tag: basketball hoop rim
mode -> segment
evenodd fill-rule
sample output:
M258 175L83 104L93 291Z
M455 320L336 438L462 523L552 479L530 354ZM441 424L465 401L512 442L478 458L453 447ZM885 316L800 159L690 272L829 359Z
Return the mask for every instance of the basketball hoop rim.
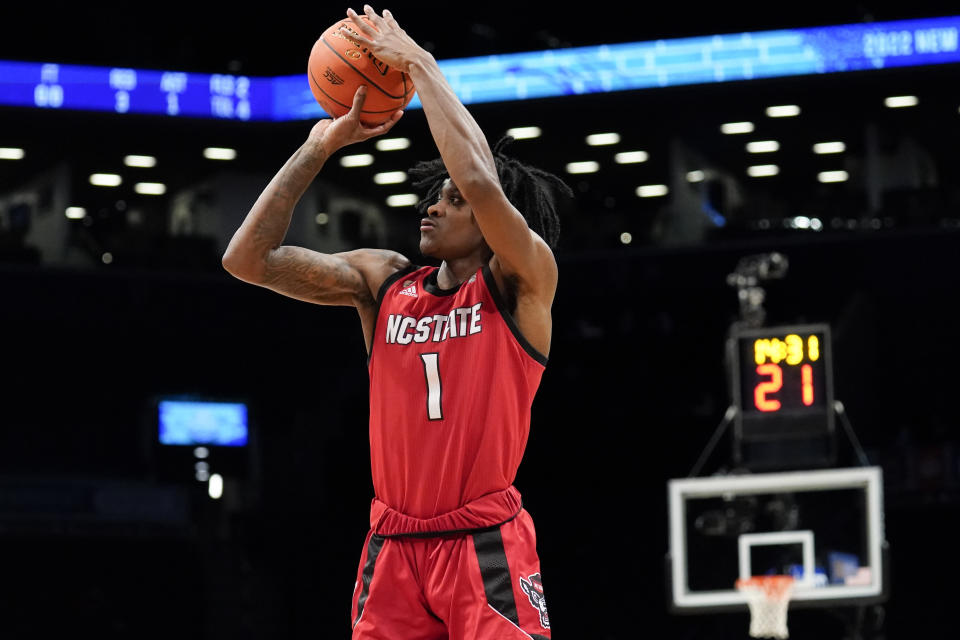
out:
M785 575L764 575L737 579L735 585L738 591L745 592L761 592L765 597L773 599L785 599L789 600L796 580L793 576Z

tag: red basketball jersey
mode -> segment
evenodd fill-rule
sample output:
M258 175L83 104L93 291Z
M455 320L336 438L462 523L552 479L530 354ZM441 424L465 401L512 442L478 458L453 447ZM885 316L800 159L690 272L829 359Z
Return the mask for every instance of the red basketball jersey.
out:
M390 507L417 518L428 518L457 509L469 501L512 485L529 435L531 405L547 360L528 344L517 329L500 295L488 266L478 270L467 282L452 290L440 290L436 283L436 267L424 267L395 274L384 283L379 293L379 307L369 361L370 389L370 434L372 477L376 496Z

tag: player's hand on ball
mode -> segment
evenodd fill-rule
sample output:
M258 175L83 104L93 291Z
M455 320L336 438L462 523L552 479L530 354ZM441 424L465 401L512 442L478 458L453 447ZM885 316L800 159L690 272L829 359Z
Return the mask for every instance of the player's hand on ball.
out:
M370 5L364 5L364 12L375 28L366 23L352 8L347 10L347 14L353 22L354 26L359 36L351 35L361 46L366 47L380 60L408 74L412 62L418 57L426 53L400 26L389 10L384 10L382 16L378 15Z
M381 135L390 130L403 114L402 110L395 111L387 121L377 125L366 125L360 119L360 115L367 92L367 87L360 85L355 94L351 110L346 114L338 118L330 119L322 119L315 124L310 133L308 139L313 142L321 145L328 155L343 147Z

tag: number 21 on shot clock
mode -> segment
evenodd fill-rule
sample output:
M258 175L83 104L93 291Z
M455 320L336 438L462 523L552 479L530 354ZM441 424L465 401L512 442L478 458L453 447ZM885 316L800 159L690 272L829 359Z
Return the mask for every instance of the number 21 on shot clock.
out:
M742 425L748 430L774 426L774 431L790 431L831 430L833 401L830 338L829 326L824 324L740 329L732 336L734 399Z

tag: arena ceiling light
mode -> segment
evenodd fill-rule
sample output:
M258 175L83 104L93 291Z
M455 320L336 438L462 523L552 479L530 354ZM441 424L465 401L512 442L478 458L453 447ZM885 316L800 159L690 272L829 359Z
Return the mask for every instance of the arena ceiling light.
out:
M918 104L918 100L917 96L907 95L901 96L891 96L884 99L885 106L889 108L902 108L915 106Z
M74 206L65 208L65 216L66 218L75 220L82 219L86 216L87 213L85 207Z
M686 180L691 183L695 183L702 182L705 178L705 172L701 170L695 170L687 172L686 176Z
M411 141L407 138L389 138L383 139L377 141L375 146L378 151L386 151L403 150L409 148Z
M89 183L95 186L108 187L116 187L122 185L122 179L120 175L108 173L95 173L89 176Z
M667 185L661 184L653 184L649 185L642 185L636 188L636 195L642 198L666 196L669 191Z
M725 134L730 135L750 133L754 131L754 124L751 122L744 121L740 122L732 122L721 124L721 132Z
M413 206L419 202L419 196L416 194L397 194L389 196L386 200L386 204L391 207Z
M844 182L848 180L849 178L848 172L841 170L836 170L834 171L825 171L818 173L818 181L822 183L829 183Z
M142 155L127 155L124 159L124 164L129 167L152 168L156 166L156 158L152 156Z
M831 142L827 142L817 143L813 145L813 149L814 153L821 155L842 153L846 150L845 143L841 141L833 141Z
M208 494L210 498L215 500L219 499L223 496L224 484L223 478L219 473L214 473L209 476L208 485Z
M649 155L647 152L638 150L639 151L634 151L622 152L615 154L614 159L617 164L628 164L645 162L649 159Z
M778 151L780 147L779 142L774 140L768 140L766 141L754 141L747 143L746 148L747 152L752 153L769 153Z
M779 166L772 164L765 165L756 165L748 167L747 174L751 177L767 177L774 176L779 174Z
M403 171L393 171L389 172L382 172L374 175L373 179L376 184L397 184L406 181L407 177L407 173Z
M583 161L579 162L571 162L566 165L566 172L572 174L579 174L594 173L599 170L599 163L592 161Z
M542 131L539 127L533 126L525 126L523 127L517 127L508 129L506 134L518 140L525 139L531 139L541 137Z
M371 165L374 161L374 156L370 154L357 154L353 155L347 155L340 158L340 165L343 167L359 167Z
M0 159L11 160L18 160L23 159L25 155L25 151L20 148L16 148L0 147Z
M785 117L794 117L799 115L801 111L799 105L779 105L777 106L772 106L767 108L765 112L768 117L776 118Z
M227 161L234 160L237 154L235 149L216 147L206 147L203 152L204 157L211 160Z
M603 133L591 134L586 137L586 143L591 146L600 146L618 144L621 138L619 134L611 132L609 133Z
M145 182L140 182L135 184L134 189L136 193L143 195L163 195L166 191L166 187L163 183Z

